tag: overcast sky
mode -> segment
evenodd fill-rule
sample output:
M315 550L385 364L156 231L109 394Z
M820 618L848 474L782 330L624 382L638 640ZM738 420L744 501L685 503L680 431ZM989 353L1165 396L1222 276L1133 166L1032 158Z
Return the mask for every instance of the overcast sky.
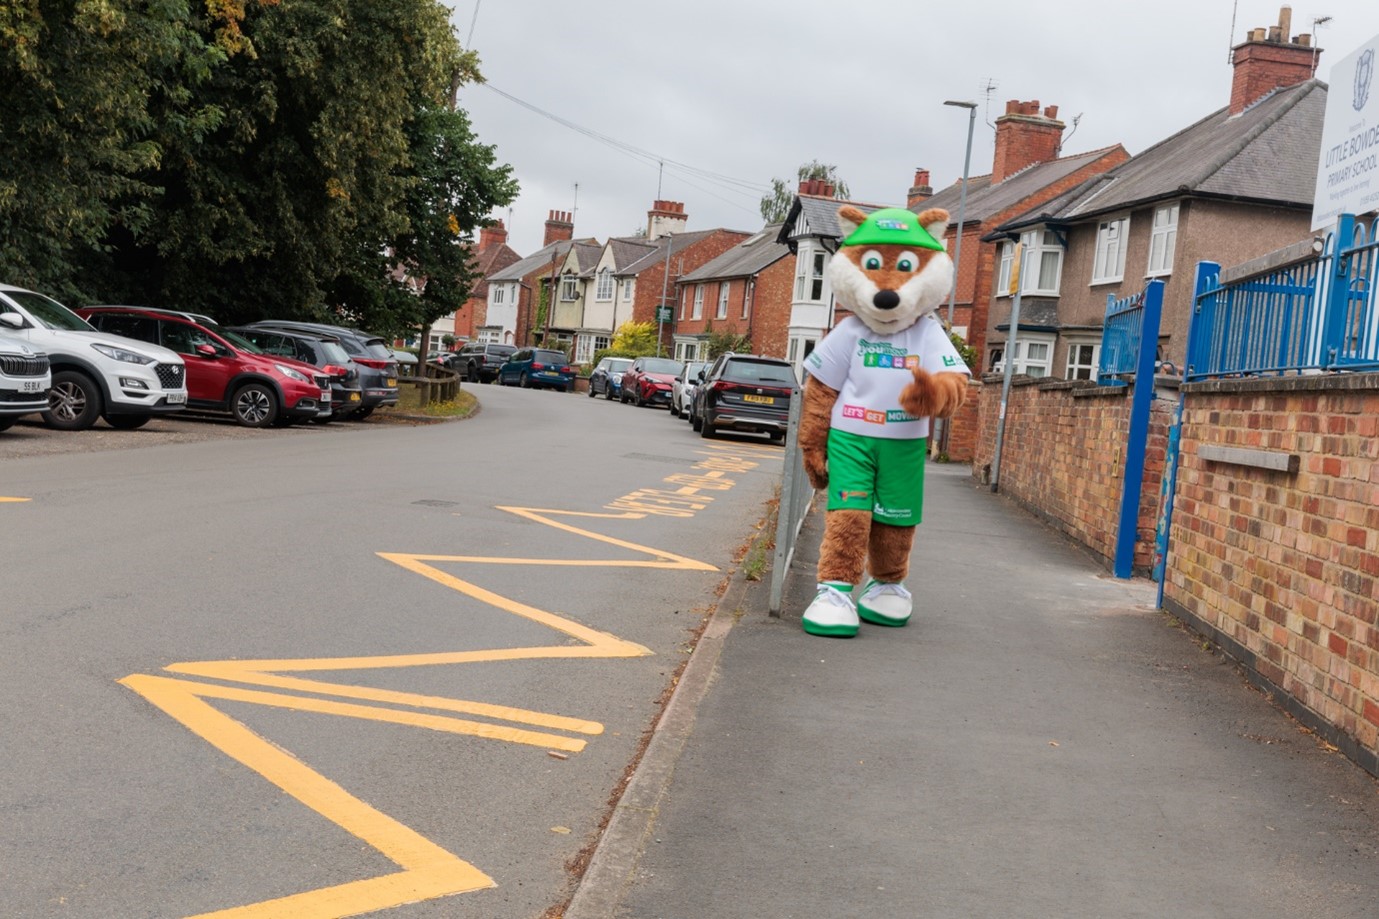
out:
M977 101L970 175L991 172L995 120L1012 98L1058 106L1066 156L1120 143L1133 155L1229 103L1231 46L1243 41L1248 30L1278 24L1281 3L1264 0L1060 0L1056 3L895 0L698 0L656 3L645 0L450 0L458 38L478 51L488 85L463 87L460 99L481 142L495 146L499 160L511 164L523 190L511 209L495 214L509 226L509 244L524 256L540 248L549 210L575 211L575 235L600 239L635 234L656 198L684 202L690 229L724 228L753 231L762 226L758 203L776 177L795 185L796 170L811 159L833 164L857 201L901 206L917 167L928 168L936 190L961 180L968 129L967 111L943 105L945 100ZM1314 33L1320 53L1317 76L1327 81L1330 66L1379 34L1379 0L1308 0L1292 4L1292 34Z

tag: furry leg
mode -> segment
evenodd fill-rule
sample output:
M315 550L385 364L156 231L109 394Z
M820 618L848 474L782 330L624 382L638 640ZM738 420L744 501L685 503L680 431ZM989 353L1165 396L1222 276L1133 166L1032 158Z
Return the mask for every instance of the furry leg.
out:
M853 585L860 582L863 572L872 521L871 511L851 510L833 510L826 513L824 534L820 550L820 558L818 566L818 581L823 582L830 581Z
M871 577L884 583L899 583L904 581L908 574L911 552L916 528L912 526L900 527L873 521L869 536L867 568Z

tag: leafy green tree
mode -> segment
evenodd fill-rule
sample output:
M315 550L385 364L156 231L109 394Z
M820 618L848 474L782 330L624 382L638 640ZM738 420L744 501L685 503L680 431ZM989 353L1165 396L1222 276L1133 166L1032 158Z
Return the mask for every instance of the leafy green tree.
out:
M749 335L743 334L737 334L730 331L716 331L710 328L707 340L708 359L712 360L725 353L751 353L751 339Z
M633 358L658 355L657 324L653 322L639 322L629 321L620 326L616 331L609 347L596 352L593 359L595 364L605 356L626 357Z
M798 182L792 185L779 178L772 178L772 192L763 196L760 202L760 211L766 223L777 223L783 221L788 215L798 189ZM836 166L813 160L808 163L801 165L797 171L798 181L821 179L832 183L834 187L834 198L845 199L849 196L848 186L836 175Z

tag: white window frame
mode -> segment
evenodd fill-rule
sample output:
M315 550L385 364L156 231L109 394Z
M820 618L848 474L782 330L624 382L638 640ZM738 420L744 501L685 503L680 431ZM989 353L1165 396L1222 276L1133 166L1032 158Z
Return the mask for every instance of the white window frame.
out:
M635 290L635 277L627 277L622 280L622 300L629 301L634 298Z
M801 245L798 250L794 301L819 303L824 302L826 292L825 277L827 265L827 253L822 249L807 245Z
M572 274L561 275L561 283L560 298L561 302L572 302L578 300L578 278Z
M595 297L595 301L602 302L612 301L615 287L611 269L606 267L598 272Z
M1179 201L1155 209L1151 226L1148 263L1146 277L1157 277L1172 274L1180 208Z
M1011 295L1010 288L1010 277L1013 269L1016 244L1013 240L1007 240L1001 246L996 293L998 297L1007 297Z
M1100 341L1087 341L1073 340L1068 342L1067 353L1065 357L1065 370L1064 377L1068 380L1096 380L1100 356ZM1091 348L1091 357L1090 364L1074 360L1076 353L1083 348ZM1086 375L1081 375L1080 371L1086 371Z
M716 319L726 319L728 310L728 301L730 286L729 281L721 281L720 286L718 304L716 314Z
M1128 215L1101 221L1098 225L1094 263L1092 273L1091 284L1112 283L1121 281L1124 276L1125 261L1130 221Z
M690 299L689 295L690 293L689 287L685 286L680 288L680 302L679 319L684 320L687 318Z
M1047 228L1040 227L1022 233L1021 242L1024 247L1021 258L1021 293L1043 296L1058 296L1063 254L1063 248L1055 234Z
M695 292L691 317L692 320L698 320L702 319L704 292L705 285L701 283L695 286Z
M1054 339L1052 335L1034 333L1021 333L1015 342L1015 355L1012 373L1040 378L1049 376L1051 372L1054 348ZM1006 356L1010 353L1010 343L1008 340L1002 347L1002 358L996 362L993 371L1003 373ZM1036 346L1040 356L1037 360L1031 357L1032 346Z
M492 285L492 295L491 302L496 305L501 305L504 301L504 285L500 283L496 283Z
M755 279L749 278L744 281L743 305L741 318L745 320L749 318L755 290Z

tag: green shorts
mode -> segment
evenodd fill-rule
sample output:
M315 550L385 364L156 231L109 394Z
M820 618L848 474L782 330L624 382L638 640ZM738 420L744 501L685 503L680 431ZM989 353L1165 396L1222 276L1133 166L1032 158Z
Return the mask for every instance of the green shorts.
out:
M827 510L866 510L872 513L873 520L895 526L915 526L921 523L924 473L927 451L927 438L911 439L889 439L868 437L831 429L828 439L828 493Z

